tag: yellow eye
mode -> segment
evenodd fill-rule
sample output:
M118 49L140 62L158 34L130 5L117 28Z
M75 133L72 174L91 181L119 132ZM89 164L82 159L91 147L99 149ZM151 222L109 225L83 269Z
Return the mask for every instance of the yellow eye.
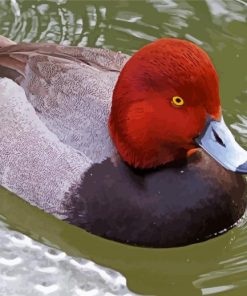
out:
M172 98L172 102L171 100L172 104L174 104L175 106L179 106L179 107L184 105L184 101L181 97L177 96L175 96Z

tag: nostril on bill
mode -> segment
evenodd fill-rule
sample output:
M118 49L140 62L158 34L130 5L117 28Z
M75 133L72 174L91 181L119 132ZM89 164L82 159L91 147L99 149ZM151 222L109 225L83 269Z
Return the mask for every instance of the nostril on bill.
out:
M217 144L218 142L221 146L226 147L225 143L223 141L214 129L212 128L213 133L216 141L217 141Z

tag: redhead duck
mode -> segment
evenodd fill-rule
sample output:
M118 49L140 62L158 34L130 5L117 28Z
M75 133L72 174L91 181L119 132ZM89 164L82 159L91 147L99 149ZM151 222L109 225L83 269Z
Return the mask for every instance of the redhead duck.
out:
M223 120L220 104L218 78L214 67L207 54L192 42L175 39L160 39L145 46L131 57L104 49L69 47L52 44L14 44L2 36L0 42L0 167L0 184L41 209L97 235L120 242L149 247L167 247L180 246L202 241L228 230L241 218L246 207L244 178L238 173L247 173L247 152L238 145Z

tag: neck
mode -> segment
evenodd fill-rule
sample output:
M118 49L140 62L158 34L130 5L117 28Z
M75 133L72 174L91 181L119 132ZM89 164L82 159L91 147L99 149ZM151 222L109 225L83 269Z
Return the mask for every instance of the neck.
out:
M115 130L114 126L110 118L109 125L109 130L113 141L121 158L132 167L143 169L150 169L158 167L174 161L179 159L186 158L186 150L177 149L173 146L168 144L166 145L159 145L153 141L153 144L149 143L145 143L144 141L133 141L129 138L125 141L120 138L118 134Z

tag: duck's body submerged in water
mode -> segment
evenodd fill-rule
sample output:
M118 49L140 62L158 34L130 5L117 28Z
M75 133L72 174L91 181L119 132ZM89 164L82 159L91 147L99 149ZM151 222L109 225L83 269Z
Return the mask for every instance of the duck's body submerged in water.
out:
M122 242L144 246L167 247L184 245L207 239L230 228L243 215L246 205L244 193L245 181L238 172L247 173L247 153L237 145L222 119L220 104L217 73L205 52L190 42L174 39L160 39L144 47L132 57L109 50L60 46L52 44L10 44L8 40L0 37L0 77L7 77L0 80L0 183L33 205L98 235Z

